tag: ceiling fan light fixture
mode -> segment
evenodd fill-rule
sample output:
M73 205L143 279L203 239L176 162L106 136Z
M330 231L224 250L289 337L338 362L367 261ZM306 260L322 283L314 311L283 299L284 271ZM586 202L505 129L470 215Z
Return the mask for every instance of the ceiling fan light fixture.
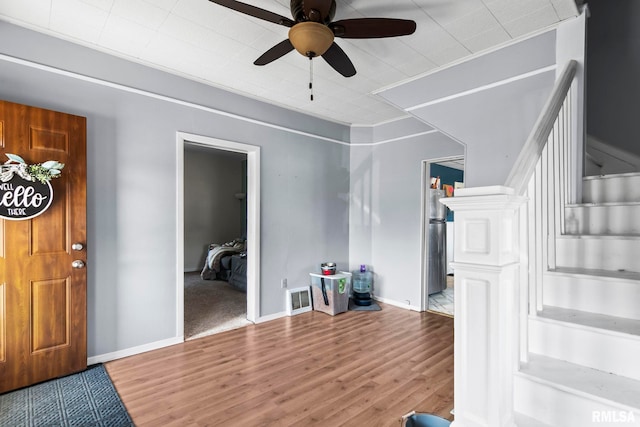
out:
M299 22L289 29L289 39L291 43L298 52L304 56L311 57L320 56L324 54L332 44L334 39L334 34L327 26L316 22Z

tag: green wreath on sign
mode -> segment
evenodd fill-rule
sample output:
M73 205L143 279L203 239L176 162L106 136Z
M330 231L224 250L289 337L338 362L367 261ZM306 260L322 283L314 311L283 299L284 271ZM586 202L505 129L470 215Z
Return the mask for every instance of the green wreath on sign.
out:
M12 179L15 174L26 180L34 182L38 181L43 184L47 184L52 178L57 178L61 175L61 171L64 167L64 164L53 160L50 160L40 164L35 164L29 165L18 155L7 153L9 160L0 166L0 182L7 182Z

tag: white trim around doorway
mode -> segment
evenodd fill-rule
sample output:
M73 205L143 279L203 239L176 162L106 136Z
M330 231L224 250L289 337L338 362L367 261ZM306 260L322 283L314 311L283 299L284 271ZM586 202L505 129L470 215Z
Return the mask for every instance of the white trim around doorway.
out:
M422 163L422 174L421 196L422 200L421 207L421 294L420 311L428 311L428 302L429 298L428 293L428 263L426 258L428 253L429 246L428 231L428 220L427 216L429 211L429 198L425 196L430 185L430 168L432 164L453 161L458 161L462 160L465 164L464 171L466 168L466 155L453 156L424 160Z
M260 317L260 173L260 147L236 142L182 132L176 132L176 189L177 199L176 224L176 335L184 338L184 148L185 144L193 144L223 150L247 154L247 319L255 323Z

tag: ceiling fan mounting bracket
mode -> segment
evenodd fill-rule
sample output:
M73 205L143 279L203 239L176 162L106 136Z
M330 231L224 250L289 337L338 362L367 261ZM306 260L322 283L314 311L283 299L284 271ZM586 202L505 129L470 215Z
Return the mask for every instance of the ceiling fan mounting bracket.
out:
M292 16L296 22L312 21L327 24L332 21L335 15L336 8L336 4L335 0L324 0L319 2L315 1L307 0L307 4L305 8L305 0L290 0L290 8ZM307 9L307 13L305 13L305 9ZM324 17L322 8L324 10Z

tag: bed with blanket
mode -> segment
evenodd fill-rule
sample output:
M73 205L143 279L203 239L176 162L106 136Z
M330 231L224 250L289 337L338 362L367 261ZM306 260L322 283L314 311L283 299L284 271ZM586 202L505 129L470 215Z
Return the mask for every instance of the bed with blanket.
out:
M246 292L246 271L247 267L246 256L246 240L242 239L235 239L233 241L221 244L210 244L204 266L201 275L202 279L207 280L224 280L239 290Z

